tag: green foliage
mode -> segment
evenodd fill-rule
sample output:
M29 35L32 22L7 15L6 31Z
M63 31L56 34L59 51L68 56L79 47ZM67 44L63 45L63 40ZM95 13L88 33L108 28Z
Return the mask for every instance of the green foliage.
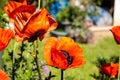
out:
M103 0L94 0L90 2L94 2L95 5L101 6Z
M8 0L0 0L0 8L4 8L3 7L7 1L10 1Z
M116 56L114 55L108 58L100 57L98 57L96 62L95 60L95 63L94 63L97 67L100 72L100 68L104 65L110 63L119 63L119 56ZM92 77L98 80L117 80L117 76L114 78L112 78L106 75L99 72L99 74L95 74L95 73L90 75L92 76Z
M62 10L58 12L56 19L58 22L63 21L65 21L74 22L74 19L76 23L76 20L80 21L78 22L84 21L86 14L85 15L86 12L85 11L81 11L78 7L74 6L69 6L62 9Z
M49 10L50 7L52 3L53 3L57 0L44 0L40 1L44 4L42 4L42 7L44 7Z
M6 17L4 13L3 9L0 8L0 27L5 27L6 26L6 22L7 22L5 18Z
M33 47L33 43L30 43L26 41L22 43L16 43L14 39L13 39L8 47L4 52L3 58L4 62L4 64L3 68L5 72L9 75L10 79L15 80L38 80L38 74L35 59L35 54L32 52L34 51ZM43 55L39 53L44 53L42 52L43 48L43 44L42 43L38 43L40 44L38 45L40 49L38 49L38 58L37 56L38 60L38 64L41 74L44 72L44 69L41 67L45 66L46 66L46 65L43 59ZM42 76L42 78L46 78L46 80L49 80L55 76L50 72L49 75L47 71L47 73L44 73L46 74Z
M68 22L72 24L68 26L67 27L65 23L63 26L61 24L60 27L66 26L64 27L66 27L66 32L68 35L68 36L73 38L77 41L86 43L89 36L90 37L91 35L88 29L88 28L85 24L85 18L86 20L87 11L85 7L83 10L76 6L69 6L62 9L62 10L58 12L56 19L58 22ZM89 33L90 35L90 36L88 35Z

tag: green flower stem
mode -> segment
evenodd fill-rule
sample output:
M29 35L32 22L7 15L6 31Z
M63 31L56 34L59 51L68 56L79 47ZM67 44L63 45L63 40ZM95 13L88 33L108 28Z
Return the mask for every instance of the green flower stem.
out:
M40 4L41 0L38 0L38 9L40 9Z
M39 80L42 80L40 71L38 62L37 51L37 41L38 40L34 41L34 47L33 45L34 53L34 60L36 64L37 68L38 76L39 76Z
M4 62L2 57L4 52L5 51L0 51L0 69L4 68L3 67L3 62Z
M37 54L34 58L37 68L38 76L39 76L39 80L42 80L40 71L38 61Z
M15 65L14 66L15 62L14 64L15 60L14 57L12 60L12 80L15 80L15 69L14 67Z
M43 2L42 0L38 0L38 9L42 8Z
M120 55L119 53L119 58L118 69L118 78L117 76L118 80L120 80ZM118 46L120 47L119 44Z
M41 0L40 4L40 8L44 7L43 6L43 0Z
M64 74L64 70L61 69L61 80L63 80Z
M16 50L17 42L15 42L13 51L12 58L12 80L15 80L15 56Z

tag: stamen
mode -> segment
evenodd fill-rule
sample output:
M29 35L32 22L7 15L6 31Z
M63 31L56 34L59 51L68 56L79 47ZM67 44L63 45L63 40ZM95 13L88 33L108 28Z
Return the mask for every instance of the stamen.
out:
M64 50L60 50L65 56L68 62L68 65L71 65L73 60L73 59L69 54L69 53Z

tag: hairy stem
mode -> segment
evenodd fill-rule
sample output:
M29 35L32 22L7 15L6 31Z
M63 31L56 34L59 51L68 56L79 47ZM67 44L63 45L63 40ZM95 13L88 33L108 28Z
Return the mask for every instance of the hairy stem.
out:
M118 80L120 80L120 53L119 55L119 60L118 71Z
M37 47L37 41L38 40L34 41L34 47L33 45L34 49L33 47L34 51L34 60L37 67L38 77L39 75L39 80L42 80L40 71L38 62L37 51L38 53L37 49L38 45Z
M15 80L15 56L16 50L17 42L15 42L13 51L12 56L12 80Z

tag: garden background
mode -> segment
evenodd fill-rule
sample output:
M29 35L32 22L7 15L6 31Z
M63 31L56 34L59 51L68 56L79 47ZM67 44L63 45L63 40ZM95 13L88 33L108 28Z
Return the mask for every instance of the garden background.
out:
M100 68L103 64L110 63L118 63L119 61L119 56L120 50L117 44L114 39L113 35L110 34L112 34L108 29L107 32L110 35L98 36L102 38L99 39L93 38L95 33L91 32L90 29L93 26L100 28L102 26L111 26L113 25L113 21L111 22L107 21L109 22L105 24L99 24L99 19L97 23L97 20L99 16L99 11L100 10L94 10L89 12L89 7L87 7L91 4L97 9L96 6L102 7L104 9L110 13L112 20L113 20L113 12L112 7L113 9L113 4L112 0L111 1L109 5L106 2L106 7L104 3L105 3L104 0L89 0L83 1L85 0L80 0L80 1L79 5L75 6L75 2L73 5L74 0L46 0L42 1L42 2L42 6L47 8L50 14L55 18L58 23L58 28L55 30L49 33L43 41L39 41L37 45L38 45L38 62L39 62L42 73L44 73L44 69L41 67L45 66L48 70L46 74L45 72L44 78L50 76L52 80L60 80L60 69L55 68L48 65L46 65L43 55L43 50L46 39L50 37L51 36L61 37L62 36L67 36L73 38L79 46L83 49L84 55L85 61L86 59L86 64L78 68L71 69L71 68L64 71L64 80L109 80L118 80L118 75L114 78L110 78L109 76L104 75L100 73ZM15 61L16 63L14 64L15 68L15 80L36 80L38 79L35 62L33 62L33 58L29 52L34 49L31 47L32 43L29 44L26 40L23 44L19 43L15 43L15 42L14 38L9 44L5 50L1 51L0 58L0 66L10 77L11 79L12 75L11 71L12 69L12 54L15 50ZM1 27L8 26L9 21L8 23L9 18L5 15L5 13L3 9L4 6L8 0L1 0L0 5L0 25ZM30 3L37 5L37 0L35 0ZM89 19L88 18L86 22L86 16L90 17L91 15L93 18ZM17 49L14 50L14 43L17 48ZM94 16L97 18L94 23ZM93 22L90 21L93 19ZM20 52L21 53L23 54L21 56ZM109 0L105 0L108 1L109 3ZM34 77L34 78L31 77L35 76Z

